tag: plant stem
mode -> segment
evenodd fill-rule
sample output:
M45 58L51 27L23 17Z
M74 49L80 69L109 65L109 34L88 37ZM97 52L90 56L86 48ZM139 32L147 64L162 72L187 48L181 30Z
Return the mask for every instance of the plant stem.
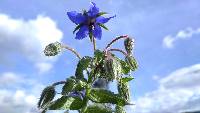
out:
M116 51L120 52L126 56L127 56L127 53L124 51L120 49L112 48L114 49L110 49L106 51Z
M51 85L54 86L61 84L65 84L67 82L65 81L58 81L60 82L56 82Z
M93 48L94 52L96 49L96 41L94 36L92 38Z
M124 35L117 37L108 44L107 45L105 49L104 50L108 49L113 43L120 39L124 38L128 38L128 35Z
M71 48L66 45L62 45L62 47L72 52L80 59L81 59L81 57L79 53L78 55L78 51L77 53L73 48Z

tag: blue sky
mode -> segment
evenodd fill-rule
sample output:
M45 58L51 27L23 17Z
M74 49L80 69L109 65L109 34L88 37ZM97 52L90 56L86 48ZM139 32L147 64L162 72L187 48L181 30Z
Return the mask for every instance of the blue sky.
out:
M131 84L132 99L136 106L127 108L132 112L139 113L164 113L163 111L170 113L191 110L200 109L200 100L200 91L200 85L197 80L200 80L200 58L199 45L200 37L200 0L194 0L120 0L116 1L112 0L93 0L102 11L109 12L111 16L115 14L118 16L105 24L111 30L107 31L104 30L102 40L96 42L101 50L114 37L125 34L132 36L135 40L135 45L134 54L139 64L139 69L132 74L136 79ZM88 9L90 0L79 0L75 1L71 0L36 0L32 1L20 0L1 0L0 3L0 89L0 113L13 113L18 112L31 113L35 113L33 106L35 105L34 100L38 98L39 93L44 86L56 81L62 80L74 74L74 69L78 59L75 58L74 55L67 51L55 58L47 58L42 55L42 50L46 44L56 41L60 41L76 49L82 56L87 55L92 55L92 46L88 38L80 41L74 39L72 32L75 26L66 16L66 12L74 10L79 11L83 9ZM21 103L16 103L16 99L20 99L28 104L24 107ZM14 96L5 104L1 104L13 94ZM19 105L18 110L12 110L10 106L15 106ZM118 42L115 47L122 47L123 42ZM184 96L181 100L181 94Z

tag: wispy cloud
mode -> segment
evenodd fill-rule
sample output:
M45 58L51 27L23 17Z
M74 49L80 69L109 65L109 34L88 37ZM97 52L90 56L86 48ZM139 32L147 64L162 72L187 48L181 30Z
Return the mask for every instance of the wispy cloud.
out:
M16 56L14 55L18 55L31 61L35 63L41 63L52 62L53 59L45 57L42 53L42 52L47 44L57 41L61 41L62 37L63 39L63 34L61 30L57 27L56 22L47 16L39 15L34 19L27 20L11 18L11 17L5 14L0 14L0 46L1 44L0 52L1 54L0 59L0 63L7 61L11 61L17 58L11 58ZM44 71L48 71L46 67L46 70L42 70ZM35 66L38 67L37 65Z
M177 33L175 36L169 35L165 36L163 40L163 46L167 48L173 48L174 47L174 43L178 41L188 39L192 37L193 35L200 34L200 28L194 29L190 27L187 28L183 30L181 30L178 32Z
M139 97L136 101L136 105L134 106L133 107L133 111L137 113L175 113L173 112L180 113L189 110L200 110L200 82L199 84L200 78L200 64L196 64L188 67L186 67L176 70L170 74L163 78L159 80L159 85L158 89L151 92L147 93L143 97Z

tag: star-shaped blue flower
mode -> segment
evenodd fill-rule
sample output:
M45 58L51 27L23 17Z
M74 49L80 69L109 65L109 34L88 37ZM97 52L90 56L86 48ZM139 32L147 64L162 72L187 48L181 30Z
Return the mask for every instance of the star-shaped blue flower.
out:
M82 39L86 37L90 34L94 36L95 38L100 40L102 36L102 31L101 27L107 29L104 25L104 23L108 22L110 19L115 17L116 16L109 17L107 18L100 15L106 14L104 13L99 11L99 8L95 6L97 5L95 3L91 2L91 5L89 10L87 11L82 12L84 13L79 13L75 11L67 12L67 14L70 20L77 25L74 32L77 30L79 31L76 34L75 40L76 39Z

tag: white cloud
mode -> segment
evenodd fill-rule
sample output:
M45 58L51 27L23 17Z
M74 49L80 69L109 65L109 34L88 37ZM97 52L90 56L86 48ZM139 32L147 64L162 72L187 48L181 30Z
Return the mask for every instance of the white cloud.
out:
M9 16L5 14L0 14L0 46L1 44L0 51L1 54L0 59L0 63L5 63L5 61L9 62L11 58L11 61L14 60L13 57L17 56L17 55L27 59L34 62L46 62L54 60L51 58L46 57L43 55L43 51L46 45L53 42L58 41L60 42L63 37L63 33L58 28L55 22L50 18L46 16L40 15L37 16L37 18L28 20L18 19L12 18Z
M179 69L173 72L167 76L161 79L160 78L159 84L160 84L157 90L147 93L143 97L139 97L136 101L136 105L132 107L135 112L140 113L180 113L184 111L193 110L200 110L200 63L195 65Z
M38 69L40 74L47 72L53 68L53 65L51 63L47 63L43 62L41 63L37 63L36 66L37 70Z
M177 41L191 38L193 35L198 34L200 33L200 28L194 29L189 27L184 30L180 30L175 36L168 35L164 37L163 42L163 46L167 48L173 48L174 47L174 43Z
M39 94L44 86L36 81L32 79L28 78L22 77L22 75L11 72L6 72L1 74L0 75L0 113L39 113L39 112L36 105L37 105L38 99L40 94Z

